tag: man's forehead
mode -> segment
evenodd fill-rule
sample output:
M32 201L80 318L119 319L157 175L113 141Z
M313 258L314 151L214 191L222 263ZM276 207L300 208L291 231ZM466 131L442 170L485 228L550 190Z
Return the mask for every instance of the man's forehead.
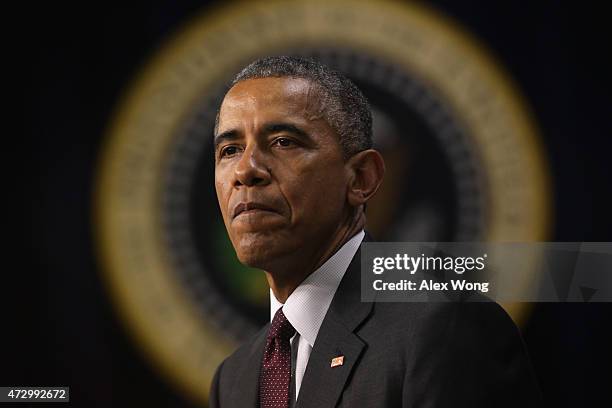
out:
M304 109L311 105L313 98L318 99L318 95L313 90L313 86L309 80L300 78L273 77L265 78L250 79L239 82L230 89L226 95L222 103L220 113L228 113L234 110L276 110L280 109L287 110Z

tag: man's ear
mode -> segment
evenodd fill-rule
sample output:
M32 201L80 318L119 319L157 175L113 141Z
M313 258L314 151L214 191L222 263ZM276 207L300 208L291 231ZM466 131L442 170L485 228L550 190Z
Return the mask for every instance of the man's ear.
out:
M347 198L350 205L354 207L364 204L375 194L382 182L385 171L385 166L384 161L380 153L372 148L361 152L354 155L347 161L346 165L349 172L349 181L347 194Z

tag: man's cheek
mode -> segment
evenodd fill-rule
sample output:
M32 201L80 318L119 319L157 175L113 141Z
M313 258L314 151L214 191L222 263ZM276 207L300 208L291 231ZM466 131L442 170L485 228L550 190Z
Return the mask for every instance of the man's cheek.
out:
M300 224L306 223L309 224L315 220L325 215L322 213L326 210L324 194L317 192L311 188L305 188L299 191L289 200L294 204L292 210L293 216L295 223Z
M215 180L215 187L218 204L224 218L225 218L229 210L228 206L229 204L229 199L230 191L227 187L227 183L225 183L219 180Z

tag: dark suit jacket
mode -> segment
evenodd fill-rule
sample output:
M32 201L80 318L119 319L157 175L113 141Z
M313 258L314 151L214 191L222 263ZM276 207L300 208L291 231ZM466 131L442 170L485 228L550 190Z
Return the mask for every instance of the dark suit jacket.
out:
M360 251L358 251L343 278L320 329L302 381L296 408L359 407L472 407L539 407L540 395L518 330L504 310L494 302L390 303L361 303L360 298ZM258 406L258 377L269 323L248 342L226 359L218 368L212 383L209 403L211 408L245 408ZM345 355L343 366L330 368L331 359L340 355Z

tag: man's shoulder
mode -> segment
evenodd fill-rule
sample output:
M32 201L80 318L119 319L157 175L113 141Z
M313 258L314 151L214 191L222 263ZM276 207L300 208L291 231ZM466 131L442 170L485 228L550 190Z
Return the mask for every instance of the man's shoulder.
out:
M416 301L394 302L375 302L374 306L377 315L410 320L416 320L429 319L433 317L448 317L457 315L499 319L509 319L508 315L505 311L499 304L492 300L483 297L473 301Z
M237 383L243 374L248 373L257 373L261 358L260 354L263 350L263 346L265 339L265 334L268 330L269 324L266 325L246 341L220 364L217 368L211 384L210 393L209 406L216 407L223 405L231 396L234 389L236 389ZM252 383L248 378L247 383Z
M231 354L222 362L222 366L225 373L230 372L234 372L240 369L254 352L257 352L256 345L263 335L268 331L269 323L261 328L258 332L253 335L244 342Z
M504 309L497 302L484 300L475 302L431 302L375 303L369 320L363 327L364 331L368 329L375 333L380 333L381 329L386 333L391 333L398 338L409 337L413 340L441 336L450 336L467 335L471 337L477 337L482 340L509 336L516 339L520 338L518 328Z

